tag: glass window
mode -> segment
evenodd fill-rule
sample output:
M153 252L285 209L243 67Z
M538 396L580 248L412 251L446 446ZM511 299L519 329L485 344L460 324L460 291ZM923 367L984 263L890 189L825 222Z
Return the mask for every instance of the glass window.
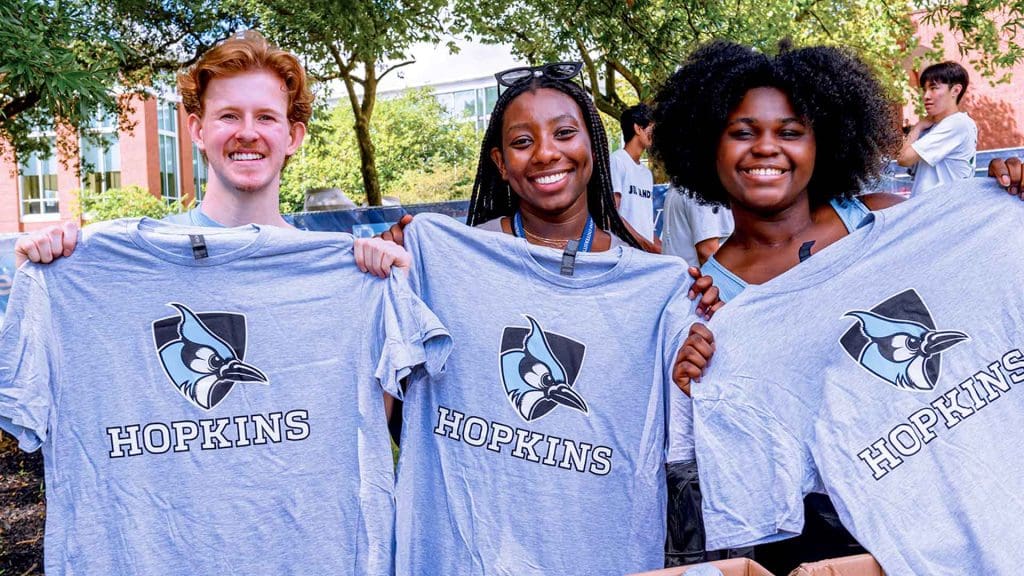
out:
M480 114L489 118L489 117L497 102L498 96L498 90L496 86L491 86L484 89L484 106Z
M119 188L121 184L120 177L120 161L119 138L117 132L104 133L98 137L87 137L80 140L81 157L82 163L81 168L83 176L83 189L96 193L101 193L112 188Z
M173 102L161 102L158 106L158 133L160 160L161 194L164 200L169 203L179 201L181 197L178 181L178 175L179 169L177 123L177 105Z
M452 112L455 117L468 117L472 118L477 116L476 105L476 89L456 92L452 94L454 101Z
M29 154L19 162L21 206L21 215L59 214L59 207L57 183L57 163L55 157L56 144L55 137L50 137L50 154L44 157L37 153Z

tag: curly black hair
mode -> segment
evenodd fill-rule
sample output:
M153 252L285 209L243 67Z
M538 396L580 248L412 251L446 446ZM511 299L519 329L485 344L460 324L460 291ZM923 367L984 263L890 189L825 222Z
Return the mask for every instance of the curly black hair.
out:
M653 134L653 155L661 161L673 184L684 189L701 203L728 206L729 197L717 174L716 161L717 149L729 115L740 103L749 90L762 87L776 88L786 94L796 113L807 120L814 131L816 146L816 163L807 189L811 205L821 205L834 198L851 198L878 179L887 159L897 151L901 143L895 104L889 100L870 69L855 54L840 48L823 46L794 49L783 43L777 56L766 55L746 46L724 41L713 41L694 51L660 89L655 99L655 128Z
M519 198L502 177L490 154L492 148L502 148L502 127L504 112L513 100L522 94L544 88L556 90L570 96L581 109L590 139L593 162L593 172L587 187L588 210L596 226L617 236L632 247L641 248L640 244L628 231L615 206L610 170L609 149L603 124L594 103L582 87L571 81L553 79L546 76L540 76L517 84L509 88L500 95L492 112L481 146L476 177L470 202L467 224L474 226L502 216L511 217L518 208Z

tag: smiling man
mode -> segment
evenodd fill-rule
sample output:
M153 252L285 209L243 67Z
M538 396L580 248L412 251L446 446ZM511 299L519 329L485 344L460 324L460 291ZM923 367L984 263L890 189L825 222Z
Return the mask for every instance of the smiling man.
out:
M209 166L209 179L202 204L185 213L169 216L165 220L176 224L213 227L232 227L253 224L291 227L280 214L279 198L281 175L289 157L301 147L312 110L313 97L309 89L304 68L294 55L271 44L258 32L248 29L220 43L178 76L178 87L188 118L188 132ZM15 247L16 266L26 262L49 263L57 258L71 256L78 240L77 222L69 221L20 238ZM355 244L356 263L361 269L382 277L388 274L393 263L401 267L408 266L408 254L395 245L374 239L358 239ZM372 246L379 248L370 261L363 254Z
M252 223L287 226L279 211L280 176L288 158L297 151L304 138L313 100L301 65L293 55L270 45L257 32L247 31L219 45L178 77L178 85L188 117L188 132L208 163L210 176L202 206L170 219L182 224L236 226Z
M967 71L959 64L947 61L930 66L921 73L920 78L926 117L911 129L898 156L900 166L913 167L914 181L911 195L915 196L937 186L973 176L976 162L977 128L974 121L965 113L959 111L958 105L966 92L969 82Z

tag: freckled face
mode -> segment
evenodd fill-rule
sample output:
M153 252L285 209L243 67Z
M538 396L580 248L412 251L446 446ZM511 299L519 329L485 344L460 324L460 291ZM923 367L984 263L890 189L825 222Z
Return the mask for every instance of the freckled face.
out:
M501 148L492 148L491 156L502 176L519 198L523 207L537 213L561 213L573 207L585 206L587 186L592 174L592 154L589 134L580 108L571 97L557 90L543 88L532 92L526 92L515 98L506 108L502 124Z
M805 194L815 166L816 144L812 128L801 118L797 116L787 96L778 89L765 87L749 90L741 102L729 115L717 149L717 169L719 177L733 204L759 211L775 212L793 205L801 195Z

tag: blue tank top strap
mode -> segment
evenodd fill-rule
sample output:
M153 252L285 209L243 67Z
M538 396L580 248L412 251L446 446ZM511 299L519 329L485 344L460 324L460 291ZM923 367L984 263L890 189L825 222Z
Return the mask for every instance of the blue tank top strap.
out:
M747 283L717 262L712 254L701 268L701 273L712 278L714 286L718 287L720 299L724 302L728 302L736 297L747 287Z
M868 207L858 198L850 199L834 199L830 201L830 204L836 212L842 221L848 232L852 232L861 226L864 220L870 213Z

